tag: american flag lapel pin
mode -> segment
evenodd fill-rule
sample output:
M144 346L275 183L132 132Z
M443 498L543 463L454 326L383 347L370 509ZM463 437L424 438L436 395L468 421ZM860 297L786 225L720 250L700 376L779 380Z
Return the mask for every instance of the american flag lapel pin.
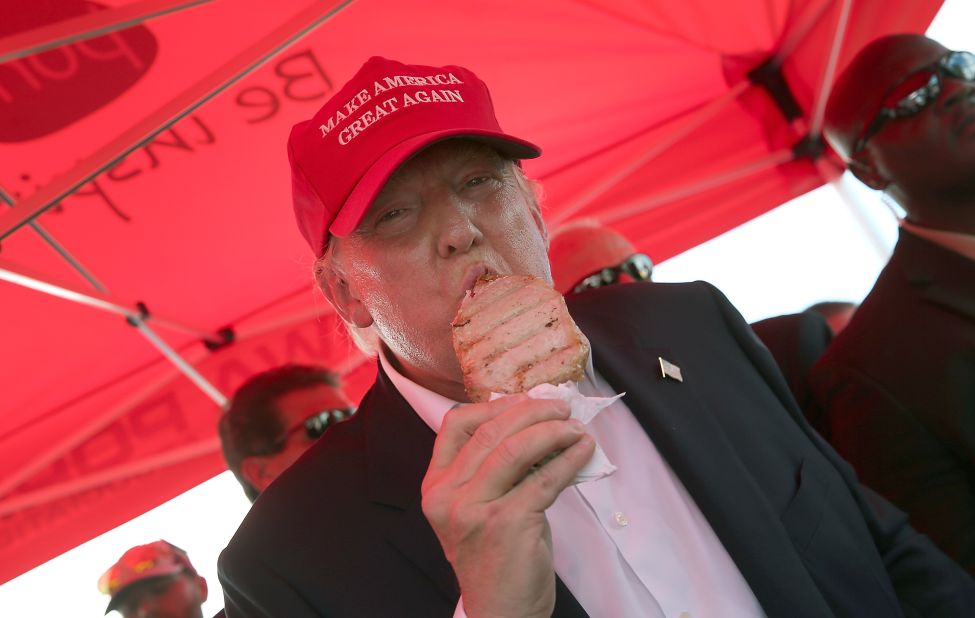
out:
M680 367L658 356L659 365L660 363L661 374L663 378L670 378L679 382L683 382L683 380Z

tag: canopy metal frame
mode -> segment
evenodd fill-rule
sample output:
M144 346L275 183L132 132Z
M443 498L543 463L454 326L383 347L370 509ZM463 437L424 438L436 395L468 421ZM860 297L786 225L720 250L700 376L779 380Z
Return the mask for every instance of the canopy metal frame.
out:
M203 4L212 0L143 0L125 6L97 11L10 36L0 39L0 63L6 62L38 53L72 43L104 35L140 24L151 19Z
M345 8L353 0L316 0L294 15L282 25L188 88L67 171L53 179L27 198L18 202L0 187L0 200L10 207L0 213L0 241L25 226L31 227L72 269L83 277L95 291L88 291L33 273L6 260L0 260L0 280L122 315L157 350L219 406L225 406L228 399L147 324L149 318L159 325L194 334L208 342L224 341L221 335L158 316L147 315L143 305L121 302L59 242L36 221L40 215L193 111L252 72ZM0 51L22 56L136 24L150 17L202 3L153 0L135 5L125 24L121 13L100 12L102 19L82 21L83 29L74 36L57 29L27 32L23 39L0 39ZM106 412L86 430L68 437L0 483L0 496L6 495L43 468L128 410L139 399L130 399ZM158 12L149 16L149 9L154 7ZM139 20L136 9L144 10Z
M672 147L685 137L701 127L723 109L732 104L743 94L759 84L743 80L730 88L726 93L691 113L649 149L640 153L615 173L603 179L562 207L549 223L554 226L568 221ZM776 69L780 67L813 28L824 16L832 5L841 4L827 62L821 75L809 119L800 117L791 121L798 135L805 135L804 140L821 141L823 117L826 103L849 21L853 0L824 0L810 8L770 61ZM594 217L598 222L612 224L679 200L719 187L770 168L805 157L809 154L798 148L776 152L761 160L724 173L719 176L703 179L613 208ZM814 161L822 179L826 179L824 167L819 161ZM644 129L620 143L626 143L644 134L648 129ZM554 174L571 169L571 164Z
M154 315L148 318L138 305L122 302L110 295L103 284L35 221L37 217L209 100L237 82L345 8L352 0L317 0L291 18L287 22L154 111L145 118L23 200L15 202L4 192L0 196L11 208L0 214L0 241L25 226L29 226L96 290L89 293L32 273L0 259L0 279L125 316L174 365L220 406L225 404L226 398L193 369L192 365L173 350L146 323L149 318L157 324L213 340L214 334ZM53 28L34 30L22 36L0 39L0 62L131 26L154 17L198 5L210 0L146 0L112 12L103 11ZM573 217L727 107L754 85L745 79L723 95L691 114L653 148L642 153L612 176L601 180L561 211L550 223L554 226ZM107 470L96 477L70 482L0 502L0 516L93 487L214 452L220 444L215 440L207 440L115 469ZM775 59L780 65L835 2L842 2L831 49L808 123L808 135L820 140L825 104L847 27L852 0L824 0L805 15L791 38L783 42ZM660 193L630 204L623 204L603 214L604 222L617 222L669 203L740 179L799 157L795 150L781 150L761 160L712 178ZM5 495L42 468L115 419L155 388L174 377L167 375L111 409L79 433L69 436L0 485L0 496Z

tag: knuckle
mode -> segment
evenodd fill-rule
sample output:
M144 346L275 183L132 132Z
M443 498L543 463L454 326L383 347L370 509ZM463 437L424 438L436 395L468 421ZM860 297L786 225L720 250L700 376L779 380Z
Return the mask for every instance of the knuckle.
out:
M545 492L549 492L558 487L560 480L557 475L549 465L544 465L535 470L533 474L529 477L532 482Z
M496 456L503 464L512 465L520 463L521 457L521 450L510 440L505 440L499 444L495 449Z
M492 449L497 443L500 436L500 432L497 426L494 422L486 422L478 427L474 432L472 437L478 445L486 449Z

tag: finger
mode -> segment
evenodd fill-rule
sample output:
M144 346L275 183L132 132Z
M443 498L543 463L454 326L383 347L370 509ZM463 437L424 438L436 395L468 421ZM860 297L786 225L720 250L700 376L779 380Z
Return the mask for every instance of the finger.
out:
M457 455L451 470L457 484L465 482L473 477L484 462L505 440L532 426L549 421L566 421L570 412L567 402L557 400L527 399L512 406L503 413L479 426Z
M583 434L579 439L527 477L509 492L506 498L519 508L528 511L543 512L553 504L561 492L572 483L579 472L591 459L595 450L595 440L589 434Z
M471 480L466 489L471 498L478 501L487 501L496 499L506 494L526 476L534 465L556 453L572 446L586 435L582 424L574 420L550 420L532 425L506 438L490 453Z
M450 465L460 450L470 439L479 426L503 413L514 404L527 399L524 394L515 394L488 402L459 406L447 412L441 425L434 447L429 469L440 469Z

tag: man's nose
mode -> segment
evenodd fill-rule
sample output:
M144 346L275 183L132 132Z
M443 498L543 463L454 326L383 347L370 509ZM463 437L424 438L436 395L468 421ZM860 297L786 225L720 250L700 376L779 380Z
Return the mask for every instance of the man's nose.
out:
M446 258L458 253L464 253L480 242L483 236L473 219L473 207L468 205L449 200L439 211L438 215L440 219L438 223L440 227L438 245L438 252L441 257Z

